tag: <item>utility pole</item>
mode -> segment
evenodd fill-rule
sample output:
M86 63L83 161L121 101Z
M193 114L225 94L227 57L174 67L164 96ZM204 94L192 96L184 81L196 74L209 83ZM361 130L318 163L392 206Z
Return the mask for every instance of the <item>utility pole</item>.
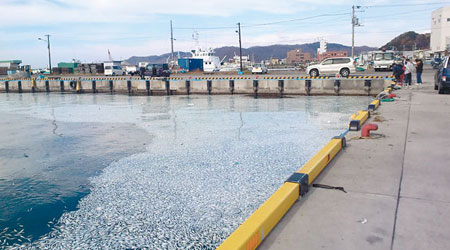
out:
M356 25L355 18L355 7L353 4L352 9L352 48L351 55L353 59L354 56L354 37L355 23Z
M241 22L237 23L238 27L239 41L239 49L240 53L239 51L240 61L240 71L243 72L242 57L242 53L241 38L241 28L240 23Z
M172 67L174 63L174 55L173 42L174 40L173 35L173 31L172 20L170 20L171 37L171 57Z
M49 62L49 71L51 75L52 71L51 62L51 57L50 42L50 35L48 34L44 36L48 37L47 38L47 39L38 38L38 40L46 41L48 46L48 50Z

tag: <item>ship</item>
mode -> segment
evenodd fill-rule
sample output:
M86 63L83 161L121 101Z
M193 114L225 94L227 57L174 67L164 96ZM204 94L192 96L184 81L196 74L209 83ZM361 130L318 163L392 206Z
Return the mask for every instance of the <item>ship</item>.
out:
M204 50L198 47L197 48L197 49L191 51L192 55L192 58L197 59L202 59L203 61L203 71L206 72L210 72L210 73L219 71L220 69L221 62L219 57L215 55L215 50L211 48Z

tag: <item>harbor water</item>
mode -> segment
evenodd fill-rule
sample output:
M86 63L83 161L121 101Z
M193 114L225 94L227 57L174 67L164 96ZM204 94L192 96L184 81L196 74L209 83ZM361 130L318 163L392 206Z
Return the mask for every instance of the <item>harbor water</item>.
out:
M147 96L49 94L4 94L0 94L0 248L27 249L214 249L227 237L277 189L295 171L300 167L334 136L341 134L346 129L351 114L367 107L372 97L326 96L256 99L246 96Z

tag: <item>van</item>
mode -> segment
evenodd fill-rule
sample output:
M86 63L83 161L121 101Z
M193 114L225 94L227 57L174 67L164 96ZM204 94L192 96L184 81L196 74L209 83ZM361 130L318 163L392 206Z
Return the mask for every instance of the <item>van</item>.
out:
M112 61L110 62L105 62L104 65L104 74L108 76L125 75L125 71L122 69L120 61Z

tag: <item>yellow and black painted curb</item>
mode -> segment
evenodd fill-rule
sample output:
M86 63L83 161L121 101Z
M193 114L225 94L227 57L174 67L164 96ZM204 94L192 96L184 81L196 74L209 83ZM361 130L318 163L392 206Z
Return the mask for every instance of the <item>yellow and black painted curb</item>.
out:
M373 101L369 104L368 109L370 111L375 111L379 107L381 103L380 100L377 99Z
M351 120L349 124L349 130L352 131L356 131L360 130L361 127L370 116L370 114L368 110L361 110L351 116Z
M256 80L260 79L267 80L306 80L335 79L393 79L393 76L360 76L338 77L340 78L325 76L319 76L315 77L305 76L266 76L261 78L244 76L240 76L236 77L234 76L226 77L222 76L220 77L170 77L166 78L162 77L146 77L142 78L136 77L56 77L40 78L36 78L36 80L43 81L75 81L79 79L83 81L99 81L122 80L163 80L178 81L191 80L195 81L208 80ZM30 80L33 78L22 78L14 79L4 78L0 78L0 81L7 81Z
M216 249L221 250L226 250L230 249L241 250L252 250L257 248L296 201L307 193L311 184L321 172L329 163L341 150L346 145L345 138L342 134L341 136L335 137L327 144L312 158L296 172L292 174L278 190L267 200L242 224Z
M288 178L282 186L268 199L242 224L216 249L221 250L235 249L239 250L255 250L267 236L295 202L309 191L309 187L313 182L331 161L346 145L346 141L345 136L346 132L332 139L324 147L296 172ZM351 116L351 121L349 125L349 130L360 129L361 125L365 123L370 116L369 111L361 110ZM369 110L376 110L380 104L380 100L374 100L369 105Z

